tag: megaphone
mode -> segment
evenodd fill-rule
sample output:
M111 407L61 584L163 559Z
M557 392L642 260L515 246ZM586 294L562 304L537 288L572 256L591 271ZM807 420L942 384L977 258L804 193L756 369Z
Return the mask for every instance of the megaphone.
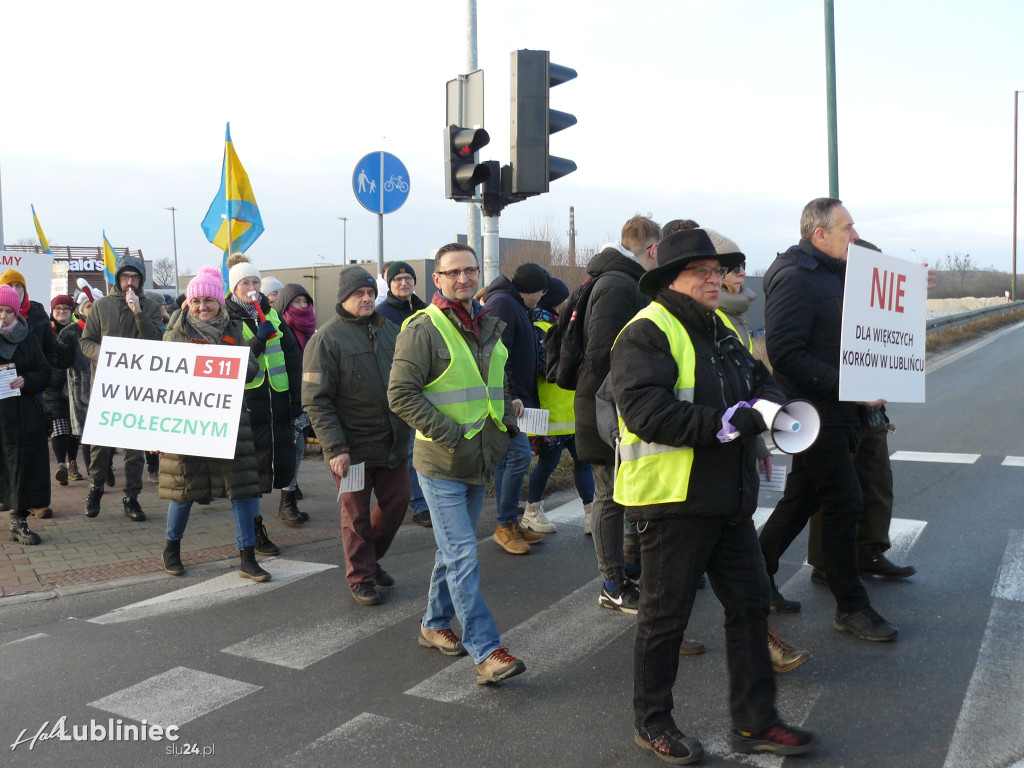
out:
M751 406L761 414L770 431L774 443L782 451L788 454L795 454L803 452L813 445L820 431L820 417L815 407L808 401L799 399L788 401L781 405L762 399L754 400Z

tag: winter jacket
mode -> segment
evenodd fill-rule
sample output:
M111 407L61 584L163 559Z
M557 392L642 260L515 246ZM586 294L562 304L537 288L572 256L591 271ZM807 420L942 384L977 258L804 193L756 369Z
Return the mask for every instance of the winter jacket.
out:
M401 300L388 291L385 300L376 307L377 311L400 328L405 320L414 313L425 308L426 304L419 296L413 293L408 301Z
M151 299L140 290L137 294L140 305L140 313L136 315L127 305L124 293L112 286L109 294L96 300L89 312L80 342L81 350L93 363L92 372L95 373L95 364L99 357L102 339L107 336L153 340L158 341L162 339L164 330L160 308L161 304Z
M80 341L83 331L84 319L81 326L77 320L69 324L62 330L58 338L59 344L66 349L68 355L72 362L67 372L67 393L69 405L69 413L73 434L79 436L83 434L92 384L92 363L81 350Z
M62 370L67 368L71 361L57 343L57 339L52 326L50 317L43 305L35 301L30 301L28 314L26 318L29 332L34 336L39 344L45 358L52 369Z
M534 329L525 304L518 289L506 277L499 275L487 288L484 301L488 309L505 323L502 340L508 351L508 359L506 363L506 382L511 398L522 400L524 407L539 408L539 396L537 388L537 355Z
M70 420L66 367L72 365L73 357L73 352L63 347L59 342L59 334L68 326L75 323L76 319L73 314L70 322L64 325L57 325L55 320L50 323L50 335L53 339L57 350L54 359L59 359L64 367L53 367L49 386L45 389L42 395L45 410L55 419ZM48 358L48 362L53 366L54 362Z
M851 402L840 402L838 398L840 351L845 264L821 252L808 242L801 240L799 244L780 254L766 272L764 279L767 354L775 377L788 399L801 398L809 400L818 408L823 425L855 425L858 419L857 406Z
M501 431L490 419L486 419L482 430L470 439L464 439L461 427L434 407L424 396L423 387L440 377L450 364L450 354L446 343L430 317L424 313L413 317L398 337L388 391L389 402L395 414L431 440L414 440L413 467L422 476L484 486L491 478L493 470L506 454L510 437L518 434L517 422L513 412L509 388L505 388L503 423L509 431ZM465 340L477 361L481 377L487 380L491 356L502 335L504 324L493 312L477 315L481 333L479 337L464 326L452 309L443 308L443 312ZM474 314L480 311L479 305L474 305Z
M50 503L49 459L47 442L48 421L38 396L50 382L51 369L36 338L25 319L19 315L15 317L18 325L9 335L0 334L0 364L13 363L18 375L26 379L21 394L0 399L0 500L14 512L25 512L31 508L47 507ZM47 333L53 334L47 323Z
M678 373L677 361L672 357L667 336L651 321L645 318L629 324L619 336L611 353L611 379L615 402L628 429L647 442L693 447L693 461L686 500L628 508L632 519L682 515L732 520L750 518L756 507L759 485L756 463L754 435L722 444L717 437L726 408L740 401L757 397L781 403L782 394L763 364L755 360L715 313L706 309L689 296L662 288L656 299L685 327L695 351L695 379L692 401L676 399L674 391Z
M755 292L745 284L737 294L731 294L723 284L721 291L719 309L728 316L739 336L742 343L749 348L750 342L750 332L749 321L747 317L747 311L756 298Z
M574 402L577 451L580 461L602 464L612 464L614 459L612 448L601 439L597 428L595 395L610 370L610 355L613 343L621 330L637 312L649 303L649 299L639 292L638 282L644 271L641 265L612 246L604 249L591 260L587 270L589 275L596 280L585 311L585 329L586 349L584 361L580 370Z
M236 440L234 459L215 458L201 455L185 455L161 452L159 466L159 498L185 502L207 502L214 498L243 499L259 497L260 481L253 435L248 413L243 403ZM165 341L189 343L199 339L198 343L206 343L191 326L189 312L181 312L163 337ZM228 325L221 343L225 345L244 346L241 323L233 321ZM257 373L257 360L250 350L245 381L251 381ZM202 454L202 442L196 441L197 453Z

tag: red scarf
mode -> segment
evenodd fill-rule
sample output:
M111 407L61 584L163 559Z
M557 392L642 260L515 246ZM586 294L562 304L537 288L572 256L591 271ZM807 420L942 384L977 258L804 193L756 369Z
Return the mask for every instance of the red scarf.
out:
M22 305L18 313L27 319L30 308L30 302L29 297L26 290L23 300Z
M295 335L303 352L307 343L316 330L316 316L312 304L300 309L292 303L284 312L284 319Z
M481 334L479 319L483 314L489 311L489 309L480 305L474 301L472 305L474 311L472 315L467 311L461 302L449 300L439 292L434 294L432 301L433 304L442 309L451 309L467 329L471 331L479 338Z

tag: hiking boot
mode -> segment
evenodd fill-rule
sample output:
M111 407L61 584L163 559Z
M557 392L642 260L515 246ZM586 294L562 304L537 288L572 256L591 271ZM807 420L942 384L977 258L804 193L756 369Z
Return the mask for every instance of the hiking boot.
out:
M377 587L389 588L394 586L395 582L393 577L381 567L379 563L375 567L374 581Z
M520 532L518 524L510 524L506 525L498 524L495 532L491 539L509 553L516 555L528 554L530 550L530 545L525 542Z
M908 565L902 566L897 565L886 558L884 554L878 554L867 558L860 558L859 563L859 569L862 575L875 575L885 579L894 580L900 580L908 578L916 573L916 568Z
M254 517L255 551L260 554L270 556L276 556L280 554L280 549L269 539L265 525L264 526L262 515Z
M295 496L293 491L282 490L279 508L279 517L286 526L294 528L300 527L303 523L303 521L296 504Z
M373 582L360 582L350 588L351 594L354 600L361 605L368 606L378 605L383 601Z
M820 740L816 731L798 728L780 722L770 727L759 731L747 731L740 729L733 729L731 736L731 745L734 752L751 754L759 752L770 752L783 755L802 754L813 750Z
M48 519L52 517L52 508L46 505L45 507L29 508L28 513L40 519Z
M828 587L829 585L827 574L823 568L813 567L810 577L811 582L823 586Z
M544 535L525 528L517 521L516 525L517 525L520 535L524 542L531 545L543 543L544 539Z
M67 463L68 478L73 481L80 481L84 479L84 477L78 468L76 459Z
M39 536L28 528L25 517L13 512L10 515L9 540L24 545L37 545L41 542Z
M805 650L798 650L769 627L767 641L773 669L775 673L782 673L790 671L805 663L809 659L811 654Z
M184 576L185 570L180 557L180 540L174 540L166 539L165 546L162 555L164 571L173 576Z
M257 582L265 582L271 580L271 574L264 570L256 561L255 556L254 547L250 546L238 550L240 558L240 569L239 576Z
M606 585L602 585L599 601L599 606L605 608L618 611L632 615L636 615L639 607L639 591L629 582L624 582L609 591Z
M636 731L634 738L635 743L640 747L651 752L659 759L667 763L678 765L690 764L700 760L703 756L704 752L702 745L697 739L685 736L678 728L673 727L656 733L645 731Z
M703 642L698 640L685 639L681 642L679 654L682 655L699 655L705 653L706 648Z
M833 626L836 630L849 632L859 639L878 642L886 642L894 640L898 634L898 628L885 620L869 605L856 611L848 613L836 613Z
M432 527L432 524L429 509L418 512L414 512L411 517L413 522L423 527Z
M418 639L419 645L426 648L435 648L445 655L450 656L462 656L467 654L460 638L450 628L431 630L422 625Z
M123 510L124 515L135 522L146 521L146 516L135 496L125 496L122 501L124 507Z
M85 515L89 518L96 518L100 511L101 503L101 499L104 493L103 487L90 487L86 502Z
M506 648L499 648L494 651L482 662L476 665L477 679L478 684L496 683L522 673L526 668L523 661L511 655Z
M556 527L546 517L544 512L543 501L534 503L528 502L522 517L521 523L523 527L534 532L544 534L552 533L556 532Z
M64 463L59 463L55 474L55 478L61 486L68 486L68 466Z
M801 609L801 602L793 600L787 600L778 589L775 583L774 575L770 575L771 597L770 611L773 613L798 613Z
M583 504L584 512L584 535L592 536L592 510L593 504Z

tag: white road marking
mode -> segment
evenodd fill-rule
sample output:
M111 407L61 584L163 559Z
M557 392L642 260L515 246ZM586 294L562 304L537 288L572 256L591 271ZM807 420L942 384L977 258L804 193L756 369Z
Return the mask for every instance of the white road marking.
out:
M344 615L312 625L279 627L262 633L223 649L224 653L300 670L326 658L350 645L423 611L425 604L425 596L408 594L375 608L360 611L357 616Z
M242 578L234 571L195 585L167 593L151 599L128 605L89 620L97 624L112 624L201 609L223 604L230 601L263 594L306 577L338 566L334 565L281 559L262 562L273 576L271 581L259 584Z
M961 464L973 464L980 458L980 454L950 453L909 451L900 450L893 453L890 457L890 461L906 461Z
M762 507L758 506L753 515L753 520L756 529L759 533L774 510L774 507Z
M136 721L144 720L164 726L173 725L182 725L259 690L262 687L224 677L179 666L88 704L95 708Z
M1020 725L1024 718L1024 646L1021 642L1024 628L1024 531L1012 531L999 574L993 589L994 600L974 671L968 687L943 768L972 768L976 766L1021 765L1024 761L1024 732Z
M1006 456L1003 461L1001 465L1003 466L1024 467L1024 457L1020 456Z
M1 646L0 647L5 647L38 639L49 637L49 635L45 633L37 633L8 642Z
M437 737L420 726L369 713L362 713L275 764L283 768L305 768L312 765L336 764L346 766L374 766L409 765L431 745L431 739Z
M889 525L890 550L885 554L899 561L903 561L911 550L927 525L926 521L898 518L892 518Z
M545 511L545 515L549 521L557 525L568 525L577 526L582 528L584 524L584 514L583 505L581 499L577 497L549 511Z

